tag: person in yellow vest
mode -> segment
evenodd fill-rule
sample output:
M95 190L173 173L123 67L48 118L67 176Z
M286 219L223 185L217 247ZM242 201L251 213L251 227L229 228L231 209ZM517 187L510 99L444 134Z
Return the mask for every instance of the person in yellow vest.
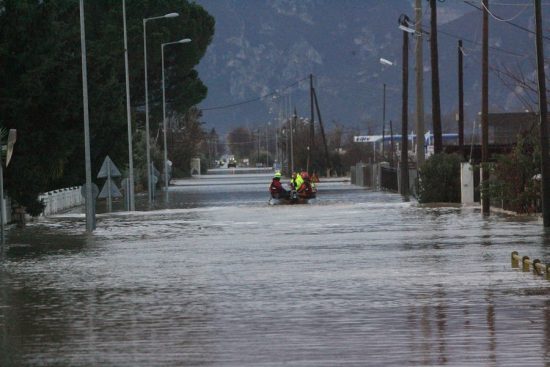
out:
M302 185L304 181L300 174L297 173L297 172L293 172L291 180L290 185L292 189L298 191L298 190Z

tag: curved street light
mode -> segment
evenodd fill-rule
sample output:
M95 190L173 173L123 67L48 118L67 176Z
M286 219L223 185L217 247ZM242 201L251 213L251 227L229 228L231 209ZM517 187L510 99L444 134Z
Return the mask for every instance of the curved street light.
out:
M145 103L146 125L146 147L147 169L148 193L148 202L150 207L152 200L152 187L151 178L152 170L150 152L150 145L149 122L149 116L148 93L148 88L147 65L147 48L146 25L147 21L165 18L172 18L180 16L178 13L169 13L162 16L147 18L143 18L143 30L144 38L143 36L144 46L144 63L145 85Z
M165 43L161 43L161 54L162 76L162 87L163 109L163 133L164 155L164 170L165 192L167 196L168 190L168 181L167 148L167 130L166 111L165 88L164 58L164 47L168 45L179 44L183 44L191 42L191 39L185 38L178 41Z

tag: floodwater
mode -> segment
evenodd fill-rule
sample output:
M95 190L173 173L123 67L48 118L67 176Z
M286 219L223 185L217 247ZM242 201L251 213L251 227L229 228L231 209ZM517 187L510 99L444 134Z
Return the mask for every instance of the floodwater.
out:
M404 202L399 195L366 190L342 181L320 182L318 200L306 205L268 206L269 174L204 176L200 179L180 181L169 189L167 207L162 191L157 197L157 209L150 212L99 214L97 231L85 236L82 214L68 214L39 219L23 229L11 228L0 261L0 366L407 366L412 365L541 366L550 364L550 282L539 276L510 268L510 252L550 261L550 238L539 220L496 215L484 219L477 208L423 207L414 202Z

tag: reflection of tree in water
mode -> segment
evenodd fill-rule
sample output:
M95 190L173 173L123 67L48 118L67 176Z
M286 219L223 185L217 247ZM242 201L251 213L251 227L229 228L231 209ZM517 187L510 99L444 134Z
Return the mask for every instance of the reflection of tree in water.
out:
M0 304L8 306L0 309L0 322L3 336L0 340L0 365L5 366L27 365L30 355L37 359L40 352L67 342L71 334L67 332L70 326L64 317L63 296L54 286L47 288L32 283L26 275L23 279L19 279L15 276L9 276L4 273L0 273L0 277L9 281L2 281L0 285ZM42 283L37 278L36 283Z
M2 331L0 339L0 366L14 366L27 364L29 356L37 356L50 345L66 343L71 334L67 332L70 326L65 316L66 300L62 290L56 286L55 273L60 270L55 268L56 257L60 255L67 256L84 252L89 244L86 238L80 235L63 234L59 231L53 232L45 226L34 225L21 230L12 229L1 260L6 262L6 267L0 267L0 327ZM40 271L40 277L33 276L34 267L38 262L53 268L49 272L51 278ZM75 223L66 223L68 228L82 225ZM15 268L14 272L9 270Z
M487 296L486 300L487 304L487 321L488 339L488 343L489 358L491 362L496 363L496 344L495 321L495 308L493 302L493 294L491 290L487 290Z

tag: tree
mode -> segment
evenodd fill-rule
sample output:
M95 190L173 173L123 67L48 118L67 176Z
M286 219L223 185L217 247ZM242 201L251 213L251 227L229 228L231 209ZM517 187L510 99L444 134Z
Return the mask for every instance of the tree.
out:
M38 194L59 187L82 184L84 180L83 122L79 14L78 2L73 0L0 0L0 31L0 124L6 128L17 128L18 140L13 159L13 167L6 174L6 187L9 195L20 204L39 212ZM193 68L204 54L214 32L214 20L201 6L184 0L134 0L127 9L130 78L134 130L139 130L144 124L143 106L144 98L143 18L161 15L175 11L180 13L179 18L158 20L148 24L148 66L151 103L151 131L155 131L161 121L160 44L188 37L192 39L191 43L170 49L166 56L168 109L171 115L183 115L189 107L203 100L207 91ZM107 153L122 168L128 160L124 57L121 2L105 0L85 1L86 30L90 116L92 174L96 173ZM139 133L133 147L138 151Z
M194 106L178 121L178 129L173 132L174 136L174 144L172 153L175 176L190 176L191 172L190 162L191 158L200 157L202 163L205 159L204 155L201 157L201 146L205 140L207 135L202 126L203 124L200 120L202 116L202 112Z
M243 127L237 127L229 132L228 137L229 150L238 159L250 158L255 150L255 142L257 142L251 132L247 129Z

